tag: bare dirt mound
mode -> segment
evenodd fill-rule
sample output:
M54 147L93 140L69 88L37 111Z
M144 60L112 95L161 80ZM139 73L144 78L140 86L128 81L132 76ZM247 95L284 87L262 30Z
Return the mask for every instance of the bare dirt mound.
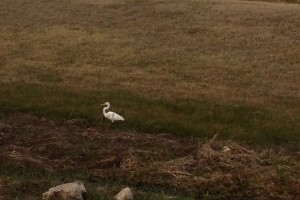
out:
M250 146L244 147L232 141L220 141L215 137L208 141L192 138L182 138L166 134L149 134L115 131L92 128L83 120L70 120L60 126L50 120L22 114L15 114L8 117L0 114L0 157L1 167L24 168L29 167L54 174L66 171L84 171L88 173L90 180L116 181L121 180L127 184L138 187L148 187L166 189L170 191L191 194L196 198L201 198L207 195L212 195L217 199L296 199L300 197L299 160L296 155L289 155L282 152L276 152L264 149L253 151ZM0 194L7 195L7 191L2 191L0 186ZM29 193L31 188L27 188Z

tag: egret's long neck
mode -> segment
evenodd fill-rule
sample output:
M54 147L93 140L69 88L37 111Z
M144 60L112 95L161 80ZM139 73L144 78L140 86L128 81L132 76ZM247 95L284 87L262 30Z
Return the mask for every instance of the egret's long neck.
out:
M110 105L108 105L104 108L103 109L103 113L105 116L108 109L109 109Z

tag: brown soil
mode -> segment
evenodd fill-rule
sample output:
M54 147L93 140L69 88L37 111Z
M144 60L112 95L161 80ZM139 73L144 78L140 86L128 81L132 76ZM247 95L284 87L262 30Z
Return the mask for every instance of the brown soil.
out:
M253 199L297 199L300 195L300 183L298 167L299 161L299 155L287 155L283 150L279 151L262 149L254 151L249 147L245 148L231 141L222 141L216 140L217 135L208 141L192 138L182 138L167 134L150 134L105 130L97 128L91 128L85 120L70 120L61 125L57 125L53 121L43 118L39 118L23 114L14 114L9 116L0 115L0 160L3 165L15 168L29 167L54 174L64 171L86 171L93 180L115 181L120 180L127 184L138 187L147 187L167 189L176 192L191 193L200 198L208 194L220 199L238 199L242 198ZM0 190L0 197L9 197L9 190L1 183ZM25 187L24 191L30 193L30 187ZM224 152L224 146L228 146L230 150Z

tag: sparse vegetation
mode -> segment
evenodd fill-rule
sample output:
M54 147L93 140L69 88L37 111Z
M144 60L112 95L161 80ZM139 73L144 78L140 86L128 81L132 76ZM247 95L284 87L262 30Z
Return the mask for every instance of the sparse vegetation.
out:
M269 185L268 190L283 194L279 198L289 198L299 195L293 187L299 185L299 174L296 174L296 162L300 149L299 145L300 139L300 56L300 8L298 0L279 0L286 3L275 3L250 1L192 0L178 1L152 0L0 0L0 112L3 120L10 118L16 113L27 113L53 120L56 127L76 118L82 118L83 123L102 131L124 131L128 133L137 132L144 136L148 133L162 133L199 138L210 138L218 132L220 140L230 139L254 148L275 149L282 148L290 152L283 156L272 152L258 158L271 162L275 188ZM48 173L48 169L31 160L29 154L19 163L14 160L5 161L5 156L2 152L0 158L1 163L0 183L5 182L5 189L12 198L25 194L29 186L37 182L41 185L35 193L39 193L47 187L62 180L72 180L77 176L91 185L92 199L104 199L112 196L115 190L98 192L89 170L83 175L81 169L73 174ZM83 146L73 152L57 151L59 157L65 155L71 160L76 160L82 149L86 151L84 158L90 162L100 158L93 152L108 141L94 138L83 142ZM127 122L111 126L103 120L99 104L109 100L114 110L123 115ZM176 182L168 183L169 189L163 183L152 193L140 193L139 199L164 199L163 191L185 190L174 186ZM12 144L23 153L30 153L26 141L17 127L10 131L16 135ZM195 196L176 194L192 198L215 199L223 188L211 188L206 197L202 193ZM238 183L245 189L259 191L259 186L250 179ZM172 152L164 153L163 149L159 154L164 155L165 161L185 157ZM5 134L0 136L0 147L3 152L8 151L6 147ZM49 146L50 151L59 150L63 146L54 143ZM42 159L42 163L50 158L42 154L33 156L34 159ZM136 155L141 162L146 162L150 155ZM42 131L38 126L30 133L37 137ZM150 154L151 161L162 162L164 161ZM152 151L160 144L158 140L147 151ZM135 180L134 185L139 189L142 184ZM118 188L118 180L113 179L112 184ZM146 176L150 176L148 171L139 172ZM222 161L223 157L218 154L215 158ZM293 186L289 185L290 180L296 181ZM6 177L13 177L11 181Z
M135 199L166 199L168 195L180 198L184 197L194 199L239 199L243 198L270 199L274 196L278 199L296 199L299 195L299 163L296 156L292 156L290 152L276 148L269 149L252 146L243 147L232 141L217 140L217 135L210 140L191 138L177 137L167 134L143 134L88 128L86 122L81 120L70 120L59 126L44 118L38 118L22 114L15 114L8 117L0 116L2 123L0 127L5 136L1 139L0 154L0 170L2 185L0 196L7 195L12 199L29 195L28 199L39 199L41 194L47 190L51 185L56 185L62 182L71 182L75 180L81 180L85 183L89 191L89 199L111 199L122 187L129 185L134 188ZM225 145L229 147L229 151L222 150ZM27 194L32 186L31 192Z

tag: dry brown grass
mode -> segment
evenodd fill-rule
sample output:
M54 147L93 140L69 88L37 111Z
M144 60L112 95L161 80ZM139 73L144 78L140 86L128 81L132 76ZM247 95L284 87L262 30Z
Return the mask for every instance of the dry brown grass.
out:
M299 4L300 2L300 0L260 0L261 1L270 2L275 3L273 2L278 3L288 3ZM246 0L249 1L256 1L254 0ZM257 0L255 0L257 1L259 0Z
M41 1L29 0L21 1L2 0L0 11L1 15L0 24L1 63L0 74L2 83L21 82L65 86L87 90L100 90L104 88L117 88L150 98L206 99L223 102L244 102L252 104L267 105L278 101L299 102L300 80L299 60L300 42L299 35L300 5L239 1L159 1L155 0L147 1L120 0L108 1L85 0L69 1Z

